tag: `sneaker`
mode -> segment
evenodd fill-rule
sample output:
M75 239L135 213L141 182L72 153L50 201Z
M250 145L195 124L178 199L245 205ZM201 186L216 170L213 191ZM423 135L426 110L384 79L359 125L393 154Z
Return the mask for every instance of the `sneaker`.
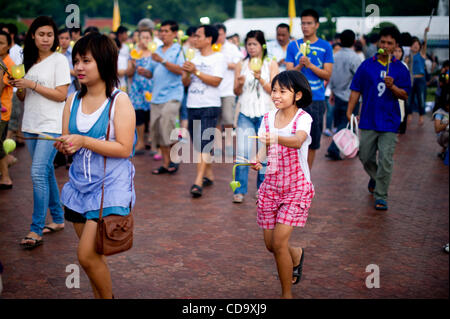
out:
M244 195L242 194L234 194L233 197L233 203L242 203L244 199Z
M447 243L443 248L443 250L447 253L449 253L449 243Z
M333 134L327 127L323 133L323 135L328 136L326 137L331 137Z

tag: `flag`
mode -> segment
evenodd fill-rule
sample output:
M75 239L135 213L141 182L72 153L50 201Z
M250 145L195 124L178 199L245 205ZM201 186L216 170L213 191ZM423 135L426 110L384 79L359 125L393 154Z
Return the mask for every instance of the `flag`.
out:
M120 12L118 1L119 0L114 0L113 18L112 21L112 31L115 32L116 32L121 23Z
M296 18L295 0L289 0L288 14L289 16L289 24L291 32L292 32L293 22L294 18Z

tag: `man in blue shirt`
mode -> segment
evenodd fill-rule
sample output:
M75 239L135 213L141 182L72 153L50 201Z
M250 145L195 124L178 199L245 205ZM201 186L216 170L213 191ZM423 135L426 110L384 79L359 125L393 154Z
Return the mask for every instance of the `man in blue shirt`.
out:
M154 143L160 145L163 159L163 166L151 172L154 174L175 173L178 169L178 164L171 162L170 157L170 151L172 146L177 140L178 134L175 134L175 140L171 139L172 132L176 127L176 120L179 113L181 102L183 98L184 90L181 78L182 72L182 66L184 63L184 58L181 46L173 41L177 36L179 27L175 21L170 20L162 22L159 33L163 43L152 55L151 73L154 80L153 85L150 121L150 133Z
M299 40L293 41L288 45L286 57L286 69L301 71L309 81L313 95L313 103L304 110L312 116L313 120L311 128L311 135L312 141L309 147L308 158L308 163L311 170L316 150L320 148L320 142L323 126L323 118L326 107L324 80L329 80L332 74L333 62L333 53L331 45L326 41L317 37L317 31L319 27L319 15L315 10L307 9L301 13L301 25L304 38ZM300 52L301 44L308 41L310 42L310 52L305 55Z
M388 210L387 199L388 189L391 178L393 165L393 157L397 140L397 132L401 122L399 99L406 100L411 89L411 81L409 72L402 62L393 57L393 51L399 43L400 33L396 27L386 27L381 30L380 35L379 46L384 52L378 53L364 61L357 70L350 87L351 93L346 116L350 120L353 110L361 95L363 100L361 109L359 126L360 130L360 142L359 157L366 171L370 177L368 188L375 198L375 210Z

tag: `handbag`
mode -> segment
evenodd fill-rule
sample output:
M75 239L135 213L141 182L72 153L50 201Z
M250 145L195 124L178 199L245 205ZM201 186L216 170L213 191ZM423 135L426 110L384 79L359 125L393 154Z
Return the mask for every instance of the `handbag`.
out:
M104 187L104 182L106 174L106 163L107 159L104 155L104 177L102 185L101 206L100 204L99 219L97 224L96 241L96 251L98 254L108 256L129 250L133 244L133 234L134 222L130 200L130 212L128 216L114 215L103 217ZM105 141L109 140L110 128L110 121L111 111L114 100L118 93L115 93L111 99L111 103L109 111L109 116L107 132ZM133 182L131 178L131 185Z
M346 128L340 130L333 136L333 140L338 148L343 158L352 158L356 156L359 150L359 145L360 143L359 138L358 123L356 117L352 114L351 118L350 123L347 124ZM356 123L354 128L353 123ZM350 124L350 129L348 128Z

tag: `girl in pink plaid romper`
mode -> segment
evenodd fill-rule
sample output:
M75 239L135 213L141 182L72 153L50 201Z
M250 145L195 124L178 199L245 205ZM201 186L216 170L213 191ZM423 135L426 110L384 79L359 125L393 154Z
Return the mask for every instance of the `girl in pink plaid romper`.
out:
M265 115L259 133L260 141L266 145L266 149L262 148L253 162L257 163L251 168L258 170L262 168L261 162L264 157L264 151L267 150L267 167L265 179L259 190L257 217L258 224L264 231L264 239L267 249L274 254L282 287L282 298L292 298L291 288L292 284L297 284L301 279L304 254L303 249L290 246L288 242L294 226L303 227L306 222L309 210L314 193L314 187L310 180L307 160L308 146L312 140L309 135L312 119L309 114L301 109L311 103L312 97L310 86L305 77L299 71L285 71L276 76L272 83L272 99L277 109ZM288 127L293 127L288 132L284 132Z

